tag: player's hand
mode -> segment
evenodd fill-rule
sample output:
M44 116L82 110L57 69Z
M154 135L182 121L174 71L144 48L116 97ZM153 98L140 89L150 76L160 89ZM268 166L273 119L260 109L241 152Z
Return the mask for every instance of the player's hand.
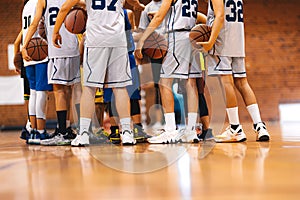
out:
M21 74L21 71L19 69L15 68L15 72L18 74Z
M201 52L208 52L211 48L212 50L213 44L209 42L196 42L197 47L198 46L202 46L201 47L200 49L203 51Z
M28 54L26 48L22 48L22 52L21 50L22 54L22 58L27 61L32 61L32 59Z
M147 15L148 16L150 20L152 20L157 12L158 11L151 11L153 12L148 12Z
M137 3L134 7L133 5L133 10L138 11L143 11L145 9L145 5L141 3Z
M61 48L62 40L62 38L60 34L58 33L53 33L52 38L53 45L58 48Z
M136 46L136 51L135 49L134 55L138 64L141 64L142 62L143 57L142 50L144 44L145 43L141 40L140 39Z

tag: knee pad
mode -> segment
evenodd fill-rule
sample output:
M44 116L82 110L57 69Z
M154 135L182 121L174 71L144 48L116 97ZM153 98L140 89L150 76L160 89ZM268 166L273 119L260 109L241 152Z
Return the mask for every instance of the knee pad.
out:
M28 112L29 116L35 116L36 114L36 90L34 90L30 89L30 96L28 106Z
M36 118L39 119L46 119L46 113L45 115L46 110L47 94L47 92L45 91L37 91L36 94Z

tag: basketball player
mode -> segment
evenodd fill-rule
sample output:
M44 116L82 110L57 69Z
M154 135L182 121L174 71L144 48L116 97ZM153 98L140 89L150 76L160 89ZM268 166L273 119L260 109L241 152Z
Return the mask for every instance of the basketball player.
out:
M73 85L80 82L80 73L79 69L80 65L80 60L77 36L68 32L63 26L60 30L66 41L60 48L54 47L50 41L48 45L49 62L48 67L48 82L53 85L53 86L58 124L58 128L53 135L53 137L47 140L43 140L42 145L69 145L72 139L76 136L71 129L67 129L67 118L68 114L67 111L70 107L71 91ZM64 0L48 0L47 2L44 0L38 0L36 12L34 19L28 31L28 34L25 39L24 43L25 47L28 43L31 36L37 29L38 23L44 14L45 22L47 38L52 38L52 34L57 15L61 6L64 2ZM22 51L23 57L27 60L32 59L29 57L25 48Z
M128 94L130 98L130 115L133 122L133 126L134 136L137 142L145 142L150 136L145 133L141 121L141 116L140 105L139 100L141 100L140 89L140 85L139 72L135 60L133 53L134 53L135 46L132 34L132 26L130 23L135 23L134 20L129 21L129 16L133 15L133 11L124 9L125 25L126 36L127 42L127 46L131 72L132 80L133 84L126 87ZM111 88L104 88L104 101L108 103L109 109L109 115L111 119L111 128L110 126L111 133L109 138L112 143L120 143L120 138L118 122L118 114L115 107L115 99Z
M230 125L222 134L216 136L215 139L218 142L242 142L246 140L246 136L239 121L237 99L235 91L235 86L243 98L254 125L254 129L257 134L257 141L269 141L270 137L265 125L261 119L259 108L254 94L247 81L245 65L244 27L243 14L243 0L225 0L223 5L223 0L210 0L208 4L207 25L212 26L212 35L208 42L197 43L203 46L204 50L208 51L207 61L208 71L209 75L220 75L226 96L226 110ZM220 34L213 34L214 31Z
M164 131L159 135L148 139L148 142L153 143L172 143L180 141L192 143L193 142L199 142L195 128L197 118L198 104L198 95L195 78L201 77L201 70L193 58L192 48L189 39L189 33L191 29L196 24L198 2L189 0L185 2L178 0L163 0L160 8L144 32L136 47L135 56L141 60L143 56L141 50L145 41L150 34L161 24L164 19L167 27L166 31L168 34L169 47L166 56L162 65L160 84L160 89L162 97L162 102L164 109L164 113L166 123ZM186 87L188 103L188 122L185 131L180 131L180 135L176 127L174 109L174 97L172 93L172 84L174 78L187 79L186 83Z
M89 128L91 121L92 115L95 110L94 101L96 89L106 87L112 88L116 99L116 106L120 118L121 130L121 140L123 144L136 144L131 127L131 121L129 111L129 99L127 91L125 87L132 84L128 58L127 47L124 23L124 16L121 1L109 0L95 1L97 0L86 0L86 7L88 15L86 31L86 46L84 54L83 69L83 78L84 82L83 91L80 104L80 128L79 133L76 138L72 142L72 146L80 146L89 145ZM58 15L53 33L52 41L55 46L60 48L63 36L58 32L68 12L79 0L67 0L63 5ZM135 9L142 9L145 7L136 0L128 0L127 2L135 6Z
M20 138L25 140L29 139L30 135L30 133L32 130L29 114L29 105L30 89L28 79L26 75L26 71L24 65L23 65L20 70L16 68L16 70L15 68L16 73L20 74L20 76L23 80L24 95L24 99L27 113L27 122L25 126L22 129L21 133ZM15 57L16 55L20 50L20 46L22 42L22 30L18 35L14 43L14 53ZM24 6L27 2L29 1L24 1Z
M151 62L152 74L154 84L155 94L155 105L154 105L156 121L153 125L152 128L153 130L162 128L162 120L160 116L162 116L161 103L161 98L159 88L159 84L161 67L163 60L163 58L159 59L154 59L150 58ZM161 5L162 1L160 0L152 0L151 2L146 5L144 11L142 11L140 18L139 24L138 35L135 36L135 40L138 41L141 34L147 27L157 11L158 11ZM155 31L161 34L165 34L165 29L164 22L162 22L156 29Z
M23 55L24 61L24 65L26 68L26 75L28 79L29 83L30 91L30 95L28 107L28 111L32 129L29 139L27 141L28 144L40 144L41 139L47 139L48 137L45 126L46 126L46 119L47 91L52 91L52 86L48 84L47 77L47 69L48 57L41 61L37 61L27 60ZM22 41L23 45L22 49L27 46L29 40L33 37L40 37L36 31L29 33L29 27L31 26L34 15L35 17L37 0L30 0L28 1L24 1L24 7L22 13L22 30L20 34L22 34ZM26 36L28 40L26 44Z

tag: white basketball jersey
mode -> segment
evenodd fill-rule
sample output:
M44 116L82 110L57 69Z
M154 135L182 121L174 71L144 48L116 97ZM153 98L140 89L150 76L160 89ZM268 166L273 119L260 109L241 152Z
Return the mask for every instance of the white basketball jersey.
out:
M245 57L245 43L244 32L243 9L243 0L224 0L225 12L224 26L221 30L213 49L208 53L222 56L237 57ZM207 21L207 25L213 26L212 25L215 19L214 15L213 4L209 0L208 8Z
M139 28L145 30L148 26L151 21L151 20L148 15L149 12L156 12L160 9L162 2L162 0L160 1L152 1L146 5L144 10L141 14L139 25ZM156 28L155 32L156 31L160 33L165 33L165 26L164 21Z
M59 32L62 38L62 41L61 48L58 48L54 47L52 42L51 41L54 27L56 20L57 15L62 5L65 1L66 0L46 0L46 8L44 13L47 38L50 38L50 43L48 40L48 52L49 58L57 58L74 57L79 55L78 41L77 38L76 34L73 34L66 30L64 23L60 28Z
M38 0L29 0L25 5L22 12L22 42L23 44L29 27L34 18L36 10L36 7ZM25 66L34 65L40 63L45 62L49 59L47 58L43 59L45 60L39 61L32 61L28 62L24 60L23 59L24 65ZM40 37L36 31L32 37Z
M167 30L168 32L173 31L187 29L185 30L189 30L191 29L195 26L197 14L198 1L196 0L174 0L171 6L165 19L166 20L165 22L167 26Z
M127 45L125 31L124 13L122 7L122 2L119 0L86 0L86 7L88 16L86 28L86 47L126 47Z

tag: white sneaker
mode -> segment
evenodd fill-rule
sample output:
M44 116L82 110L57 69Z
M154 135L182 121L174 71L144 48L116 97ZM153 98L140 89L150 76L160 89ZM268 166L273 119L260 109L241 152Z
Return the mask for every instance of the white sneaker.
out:
M257 141L268 141L270 140L270 136L267 130L264 122L260 122L256 124L254 124L254 130L257 134L256 142Z
M127 145L129 144L133 145L136 144L136 139L135 141L133 131L129 130L124 130L126 131L122 131L122 133L120 135L122 143L123 144Z
M198 143L199 141L199 137L198 139L196 130L189 130L183 129L179 131L180 138L181 142L188 143Z
M161 144L176 143L180 140L181 136L178 132L178 130L170 131L165 131L164 129L160 135L154 136L150 138L148 138L148 142L150 143L157 144Z
M229 126L222 134L215 136L215 141L218 142L222 143L223 142L242 142L246 141L246 137L245 133L244 133L241 125L239 125L236 130L233 129Z
M90 144L89 141L89 136L88 132L83 132L82 134L78 134L75 139L71 142L71 146L77 147L88 146Z

